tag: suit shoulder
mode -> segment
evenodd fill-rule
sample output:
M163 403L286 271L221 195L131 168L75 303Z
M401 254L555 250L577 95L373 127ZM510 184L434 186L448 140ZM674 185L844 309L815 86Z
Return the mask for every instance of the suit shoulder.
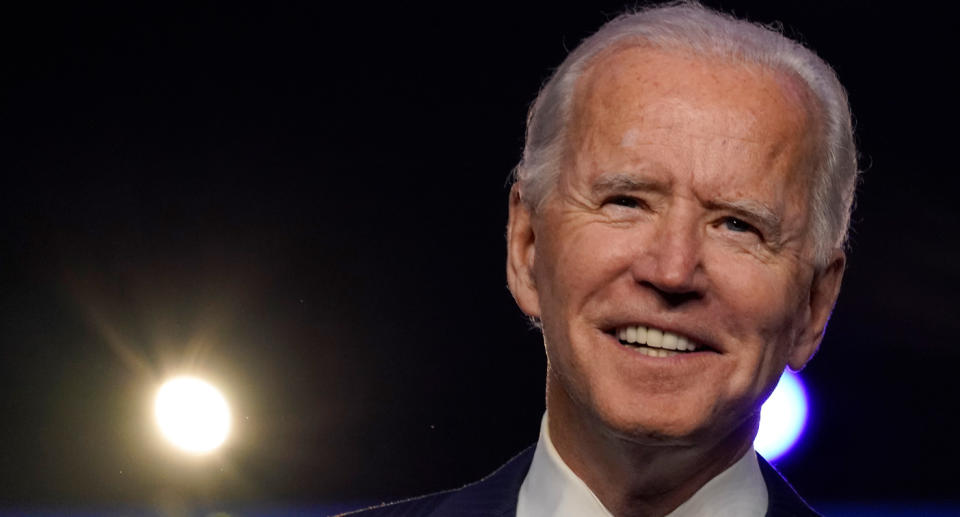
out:
M416 497L404 500L388 503L342 514L336 517L413 517L429 515L457 490L450 490Z
M530 447L501 466L498 470L481 480L460 488L373 507L342 515L353 517L488 517L494 516L505 517L515 515L518 492L532 460L534 448Z

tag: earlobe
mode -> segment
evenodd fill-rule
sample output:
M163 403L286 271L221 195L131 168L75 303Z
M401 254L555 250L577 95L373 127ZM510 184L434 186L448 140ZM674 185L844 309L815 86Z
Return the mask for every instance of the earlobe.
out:
M510 192L509 207L509 216L507 228L507 274L508 286L516 302L522 311L527 315L534 318L540 318L540 311L539 298L533 274L533 269L535 257L535 234L532 223L532 214L522 199L518 184L514 184Z
M842 250L837 250L828 265L815 273L811 284L807 320L796 343L790 353L788 364L795 371L801 370L817 351L822 340L829 319L839 294L841 282L845 268L845 255Z

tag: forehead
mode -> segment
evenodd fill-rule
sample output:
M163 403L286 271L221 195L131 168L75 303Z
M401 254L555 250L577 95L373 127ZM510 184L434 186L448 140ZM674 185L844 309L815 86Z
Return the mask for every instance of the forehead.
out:
M633 45L611 49L594 58L576 85L574 115L604 115L616 119L648 107L657 101L682 99L692 104L710 106L719 112L725 110L751 115L751 126L739 126L733 129L741 131L772 129L796 129L809 123L811 97L801 81L782 72L747 63L735 63L726 58L699 56L683 50L665 50Z
M805 168L813 149L812 112L806 88L800 81L783 73L757 66L697 56L687 52L630 46L610 50L595 58L576 85L572 118L568 133L572 152L595 151L599 147L637 148L646 142L673 143L708 142L727 145L741 154L728 153L733 160L746 158L768 161L782 158L787 147L792 169Z

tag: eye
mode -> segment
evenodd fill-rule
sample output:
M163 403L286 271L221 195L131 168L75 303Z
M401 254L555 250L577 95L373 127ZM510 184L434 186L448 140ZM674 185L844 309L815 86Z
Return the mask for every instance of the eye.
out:
M611 204L628 208L641 208L645 204L640 200L631 196L618 195L610 198L605 201L606 204Z
M723 219L722 223L725 228L731 231L741 233L746 232L760 233L755 227L740 219L733 217L727 217Z

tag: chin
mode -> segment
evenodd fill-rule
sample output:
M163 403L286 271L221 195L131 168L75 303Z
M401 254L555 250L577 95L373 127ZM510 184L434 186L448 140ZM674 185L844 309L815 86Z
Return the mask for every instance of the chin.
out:
M593 394L592 411L594 419L608 432L621 439L644 445L689 447L699 445L707 445L721 441L743 427L744 423L750 424L750 416L755 413L746 408L741 411L730 408L726 411L718 411L715 404L708 403L706 398L689 393L685 396L663 395L615 394L598 392Z
M627 410L619 411L613 410L600 412L597 417L600 422L609 432L622 439L644 445L675 446L691 446L700 442L702 437L708 433L708 426L701 419L675 412L665 414L648 410L640 412Z

